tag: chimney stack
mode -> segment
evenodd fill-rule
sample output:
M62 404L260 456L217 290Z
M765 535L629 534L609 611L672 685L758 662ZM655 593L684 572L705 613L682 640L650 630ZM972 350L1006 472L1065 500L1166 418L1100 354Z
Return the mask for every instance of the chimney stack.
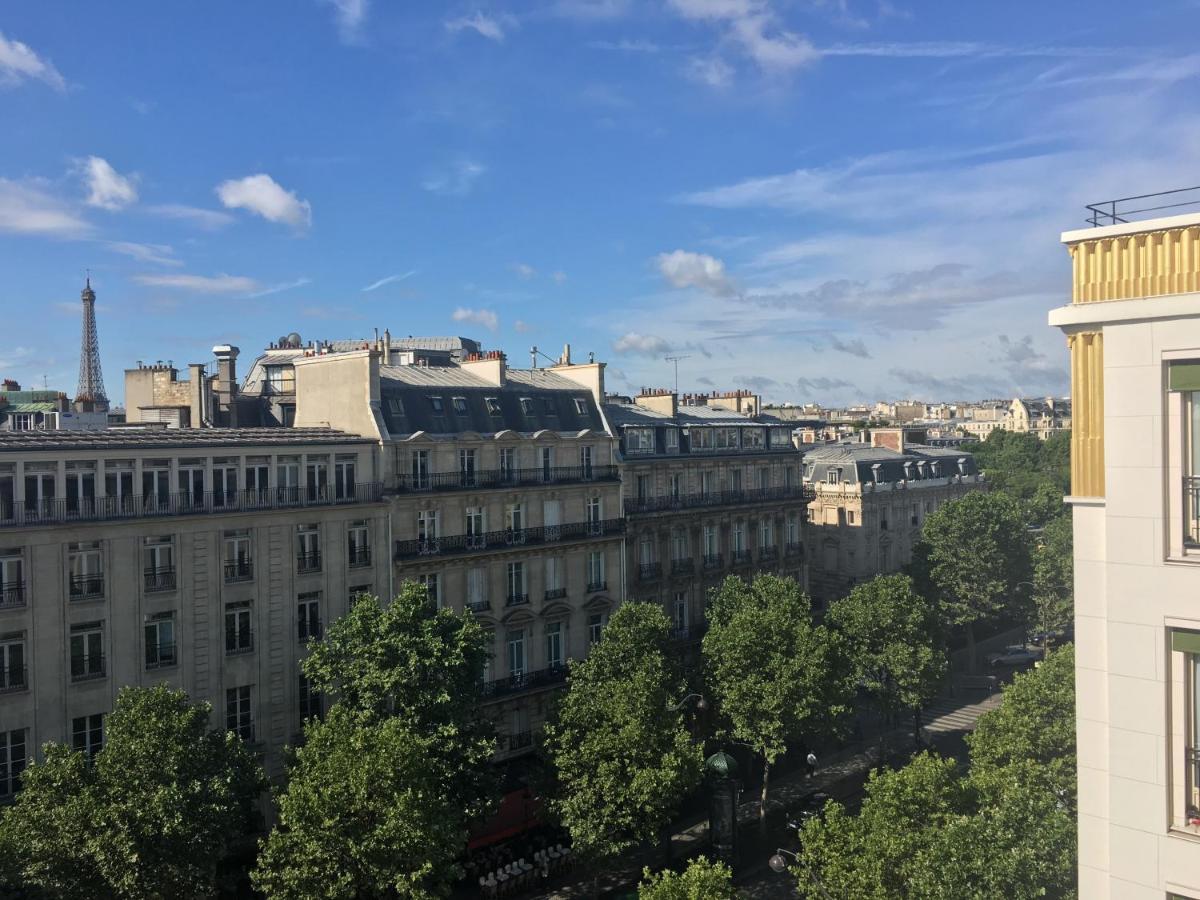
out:
M216 399L220 416L214 415L213 419L218 419L228 427L237 427L237 406L236 401L238 390L236 378L236 364L239 348L231 345L216 345L212 351L217 360Z

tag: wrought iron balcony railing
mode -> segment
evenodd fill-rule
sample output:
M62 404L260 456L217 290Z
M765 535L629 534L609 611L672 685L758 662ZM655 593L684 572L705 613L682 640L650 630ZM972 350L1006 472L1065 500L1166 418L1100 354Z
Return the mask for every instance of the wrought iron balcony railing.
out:
M255 739L255 723L253 719L249 717L236 717L227 718L227 730L233 732L246 743L254 743Z
M28 689L28 671L26 666L11 665L6 667L0 667L0 693L18 692Z
M617 536L624 532L624 519L611 519L518 529L509 529L472 535L454 535L422 540L396 541L395 556L397 560L506 549L523 546L552 543L560 541Z
M506 606L510 607L530 604L530 598L528 593L523 592L521 593L508 593L506 600Z
M173 666L177 664L176 646L175 642L164 642L162 643L147 645L145 666L146 670L151 670Z
M321 640L323 636L323 624L320 618L307 617L298 620L298 640L302 643L307 643L312 641Z
M491 605L489 600L476 600L474 601L468 601L466 605L468 609L475 613L487 612L490 611Z
M676 576L683 575L689 575L693 573L695 567L694 560L690 557L675 559L671 561L671 574Z
M650 581L655 580L661 577L662 571L661 563L657 562L651 562L649 563L640 563L638 569L639 580L644 581Z
M313 553L303 553L297 554L297 572L302 574L320 572L322 565L321 555L318 551Z
M354 567L369 566L371 563L371 551L370 547L364 546L351 547L348 554L348 565Z
M157 592L174 590L176 586L176 569L172 566L164 567L150 568L144 569L144 587L147 592Z
M562 587L546 589L544 593L544 600L549 601L557 599L565 598L567 594L566 588Z
M784 552L786 556L803 556L803 544L800 542L787 542L784 546Z
M607 584L606 580L601 580L597 581L589 581L587 588L588 593L595 593L607 590Z
M630 515L668 511L679 511L699 508L763 503L794 499L804 499L812 495L811 489L801 486L784 486L756 489L716 491L634 498L627 498L624 502L625 512Z
M232 583L248 581L252 580L254 576L253 567L253 561L247 558L225 563L224 568L224 579L226 583Z
M731 554L733 565L744 565L750 563L752 559L750 549L734 549Z
M254 633L251 627L244 626L235 628L226 628L225 637L225 656L239 655L254 652Z
M1185 476L1183 480L1184 497L1185 529L1184 541L1190 547L1200 547L1200 476Z
M702 558L702 564L704 569L709 570L718 569L723 566L723 556L719 553L714 554L704 554Z
M24 581L10 581L8 582L0 582L0 608L16 608L25 606L25 586Z
M382 485L376 481L356 484L353 489L339 493L331 486L316 488L289 487L223 492L172 493L110 497L76 498L18 502L0 500L0 528L81 522L207 514L377 502L382 500Z
M779 554L778 547L774 545L767 546L761 546L759 549L759 559L762 561L772 561L778 559Z
M71 657L71 680L75 682L104 678L106 674L106 659L104 655L75 656Z
M482 683L481 692L484 698L494 698L557 685L566 681L568 671L566 665L560 665L517 674Z
M98 599L104 597L104 574L88 574L80 575L72 574L69 580L69 596L71 600L81 600Z
M395 489L399 492L419 492L473 490L549 484L560 484L614 481L619 479L618 468L613 465L593 465L564 467L474 470L400 475L395 478Z

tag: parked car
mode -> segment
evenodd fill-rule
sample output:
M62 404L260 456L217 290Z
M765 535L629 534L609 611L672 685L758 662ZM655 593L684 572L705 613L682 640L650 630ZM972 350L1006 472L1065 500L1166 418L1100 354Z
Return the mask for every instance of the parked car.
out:
M1002 652L989 655L988 661L991 666L998 667L1006 666L1011 667L1023 666L1035 662L1041 658L1041 651L1037 648L1029 648L1023 645L1012 645L1005 648Z

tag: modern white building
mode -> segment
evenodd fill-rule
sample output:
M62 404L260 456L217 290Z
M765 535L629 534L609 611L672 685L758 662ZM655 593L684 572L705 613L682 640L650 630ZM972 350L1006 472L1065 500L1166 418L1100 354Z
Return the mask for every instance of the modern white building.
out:
M1130 223L1123 221L1062 234L1074 267L1071 304L1050 312L1050 324L1064 330L1071 353L1073 417L1072 468L1075 570L1079 832L1079 897L1129 900L1200 897L1200 503L1200 213Z

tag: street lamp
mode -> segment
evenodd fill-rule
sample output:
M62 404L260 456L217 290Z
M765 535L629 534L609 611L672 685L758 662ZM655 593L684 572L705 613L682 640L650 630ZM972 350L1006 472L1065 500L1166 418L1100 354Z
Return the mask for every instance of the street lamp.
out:
M768 861L769 868L776 874L783 874L787 869L787 859L785 859L785 855L795 861L799 862L799 858L798 854L778 847L775 854L770 857ZM822 897L826 898L826 900L833 900L818 877L812 876L812 883L816 886Z

